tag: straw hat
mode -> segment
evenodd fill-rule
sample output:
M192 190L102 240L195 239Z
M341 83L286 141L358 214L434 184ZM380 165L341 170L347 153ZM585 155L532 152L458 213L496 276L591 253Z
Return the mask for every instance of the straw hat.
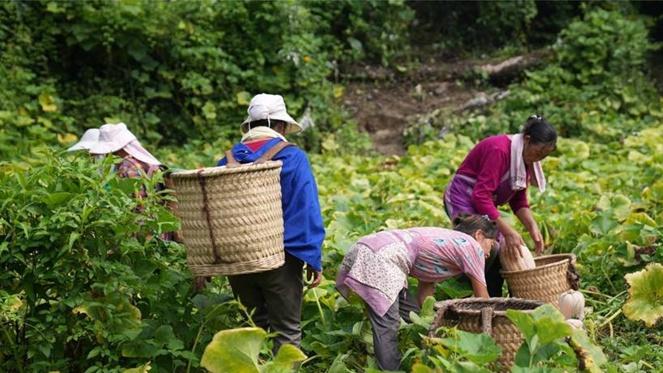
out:
M123 148L128 144L136 139L135 135L129 131L124 123L119 123L115 124L104 124L99 129L99 136L98 141L90 146L89 151L92 154L106 154L113 153Z
M256 95L252 98L249 104L247 119L243 122L241 127L244 132L247 132L249 123L261 120L278 120L287 123L286 134L301 132L303 129L300 124L295 121L287 112L286 106L283 97L280 95L264 94L265 93Z
M66 150L70 152L72 151L83 150L89 150L92 145L97 143L99 137L99 133L100 133L99 129L94 128L86 130L80 140L74 145Z

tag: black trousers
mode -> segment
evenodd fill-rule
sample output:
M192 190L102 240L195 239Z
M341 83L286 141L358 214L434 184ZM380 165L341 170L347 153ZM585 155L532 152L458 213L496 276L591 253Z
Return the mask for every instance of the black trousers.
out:
M275 339L274 352L282 345L286 343L299 346L301 339L301 313L303 293L303 262L293 256L286 253L284 265L275 269L263 272L248 274L228 276L229 281L234 295L246 307L253 312L252 319L258 327L278 333Z

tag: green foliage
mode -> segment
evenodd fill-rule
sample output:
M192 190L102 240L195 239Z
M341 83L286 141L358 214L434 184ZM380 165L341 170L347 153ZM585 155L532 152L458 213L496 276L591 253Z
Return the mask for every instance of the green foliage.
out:
M304 4L309 8L316 20L317 28L316 34L321 35L327 48L334 60L343 63L365 60L369 62L388 65L391 60L402 52L409 36L408 29L414 15L412 10L406 6L404 0L392 0L388 1L372 0L363 1L357 0L328 1L322 0L305 0Z
M654 327L659 320L663 317L663 266L659 263L650 263L644 270L626 275L626 280L630 286L629 291L629 299L624 306L624 313L629 319L643 321L650 327Z
M0 24L7 25L7 31L0 33L0 122L5 130L0 136L0 155L13 157L27 152L33 144L71 143L84 128L95 127L109 121L124 121L141 140L154 144L181 144L182 140L232 138L243 118L251 95L263 92L282 93L292 114L314 120L316 127L300 140L316 149L321 138L315 133L346 127L347 117L338 106L335 86L326 79L337 69L337 62L365 60L390 61L403 44L411 13L402 1L254 1L234 2L205 0L166 2L141 1L121 2L55 2L43 0L31 2L12 1L0 3ZM7 148L6 144L19 142L20 148Z
M491 48L512 47L520 47L532 45L542 45L552 42L559 31L563 28L576 16L581 13L579 2L569 1L557 1L553 2L529 0L520 0L516 1L485 1L481 2L455 1L436 2L432 1L413 2L409 5L416 11L416 18L419 24L416 29L415 42L426 42L446 48L458 49L462 51L479 52L491 51Z
M496 361L501 353L501 349L490 336L483 334L476 334L454 329L442 329L446 337L442 338L435 337L426 339L426 353L420 357L421 361L414 364L412 370L414 372L449 372L460 373L464 372L487 373L492 371L484 367L488 364Z
M167 371L190 364L197 365L198 357L190 352L199 340L203 342L211 336L205 325L226 326L240 321L230 305L221 307L229 296L214 300L190 299L191 277L186 265L184 249L175 243L161 240L160 234L177 228L178 222L162 203L162 196L152 193L144 200L133 199L134 192L144 186L153 191L158 180L118 180L111 171L113 158L95 165L86 157L74 156L64 157L46 151L28 163L5 163L0 166L0 262L2 290L0 294L0 370L7 371L45 370L118 371L121 366L133 366L150 361L153 371Z
M523 335L524 341L516 355L515 366L526 368L533 368L539 366L543 366L552 359L559 360L573 354L573 353L566 344L564 338L570 336L572 332L572 327L567 324L563 316L551 305L547 304L534 310L533 312L527 313L515 310L507 310L507 317L519 328ZM563 361L563 366L570 363ZM573 363L573 359L569 362Z
M554 47L555 58L544 69L526 72L526 80L510 85L508 97L494 105L485 113L472 113L468 116L458 116L442 111L433 121L439 127L469 135L473 138L481 138L491 134L503 132L518 132L527 118L534 113L542 114L555 126L561 136L572 138L593 139L615 139L656 124L663 116L661 100L646 72L646 56L656 47L648 39L648 33L643 19L630 17L616 11L607 11L599 8L588 11L582 19L575 20L564 29ZM421 132L425 137L437 132L422 128ZM417 132L416 128L409 131Z
M214 373L220 372L257 373L282 373L293 372L295 364L305 360L306 356L295 346L288 344L282 345L273 360L263 364L258 364L258 356L267 335L265 331L259 328L240 328L219 331L214 337L212 341L205 349L201 362L201 366Z

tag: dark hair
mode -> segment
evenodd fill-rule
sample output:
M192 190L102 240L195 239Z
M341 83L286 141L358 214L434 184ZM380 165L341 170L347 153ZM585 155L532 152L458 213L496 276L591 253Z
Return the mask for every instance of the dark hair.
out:
M252 121L246 124L245 125L247 129L250 128L254 128L263 126L264 127L273 127L280 124L284 125L287 129L287 122L280 120L270 119L269 121L266 119L262 119L260 120Z
M522 134L529 137L532 144L556 145L557 135L555 128L542 116L538 115L532 115L527 120L523 127Z
M453 229L467 234L471 236L478 230L482 230L484 234L487 238L494 239L497 237L497 227L496 222L491 220L488 216L484 215L470 214L460 214L453 219Z

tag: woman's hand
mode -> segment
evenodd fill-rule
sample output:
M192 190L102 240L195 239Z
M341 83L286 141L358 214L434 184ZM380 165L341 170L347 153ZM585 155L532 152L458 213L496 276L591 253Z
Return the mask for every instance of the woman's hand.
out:
M310 283L307 287L308 289L317 287L321 282L322 278L322 271L316 271L309 266L307 264L306 269L306 278Z
M504 241L500 249L500 255L504 255L511 260L515 261L519 259L522 255L520 249L521 245L525 245L523 240L519 233L501 218L498 218L496 221L498 228L500 232L504 237Z
M537 226L535 225L530 231L530 235L535 245L535 251L537 256L540 256L542 254L545 247L543 238Z
M529 208L521 208L515 213L519 219L523 224L529 233L535 245L535 251L537 256L542 254L545 247L544 241L537 224Z
M507 234L504 234L504 240L505 238L504 246L500 249L504 251L501 255L506 255L506 257L514 261L520 260L518 259L522 257L521 249L520 248L525 245L524 241L518 232L511 228Z

